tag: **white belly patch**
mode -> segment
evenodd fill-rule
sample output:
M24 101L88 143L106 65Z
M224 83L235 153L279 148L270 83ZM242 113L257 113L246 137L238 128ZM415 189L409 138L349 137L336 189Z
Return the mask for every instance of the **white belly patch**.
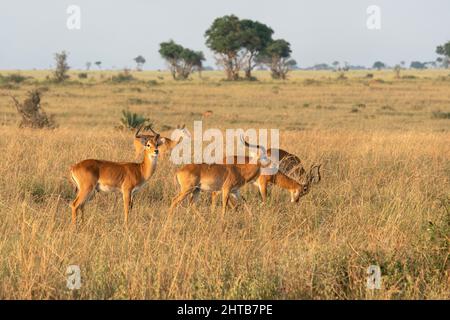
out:
M117 188L111 186L100 184L98 184L98 190L99 190L103 192L112 192L117 190Z

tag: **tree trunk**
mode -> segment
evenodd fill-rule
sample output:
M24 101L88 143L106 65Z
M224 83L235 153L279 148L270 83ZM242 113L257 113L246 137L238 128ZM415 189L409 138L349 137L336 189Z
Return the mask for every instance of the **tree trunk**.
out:
M250 80L252 77L251 73L253 68L252 67L252 63L254 55L253 51L252 53L250 53L248 60L248 64L246 69L245 72L245 76L247 80Z

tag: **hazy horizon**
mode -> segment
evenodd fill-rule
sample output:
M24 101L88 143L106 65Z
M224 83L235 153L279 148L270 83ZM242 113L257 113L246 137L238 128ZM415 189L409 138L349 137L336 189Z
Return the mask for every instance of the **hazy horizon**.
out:
M87 61L93 62L100 60L104 69L135 68L134 57L141 55L146 58L145 70L165 69L165 63L158 54L159 43L171 39L187 47L204 52L207 59L204 65L216 67L213 53L206 47L204 34L215 18L233 13L241 18L249 18L265 23L274 29L274 38L283 38L291 43L293 57L302 69L320 63L331 63L336 60L354 65L372 66L373 62L379 60L391 66L405 60L407 65L412 61L434 61L437 57L435 47L450 40L450 0L413 1L399 0L394 2L386 0L371 1L363 0L350 0L345 2L345 6L338 2L321 0L313 2L280 0L276 2L264 0L256 2L231 0L224 2L198 0L193 2L156 0L152 1L134 0L118 3L110 3L106 0L90 1L84 0L58 1L44 0L37 2L20 0L0 4L0 36L3 47L0 51L0 69L6 70L25 69L48 69L54 65L54 53L66 50L69 54L69 65L75 69L84 69ZM369 5L378 5L381 10L381 30L369 30L365 24L368 17L366 10ZM81 30L69 30L65 24L69 15L66 11L69 5L78 5L81 9Z

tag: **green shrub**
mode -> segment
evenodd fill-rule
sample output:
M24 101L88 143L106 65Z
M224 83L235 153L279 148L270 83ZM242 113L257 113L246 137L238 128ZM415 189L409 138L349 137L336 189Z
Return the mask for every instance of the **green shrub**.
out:
M125 70L117 75L112 77L111 80L114 83L121 83L134 81L136 80L132 75L129 70L125 69Z
M121 120L120 120L123 127L129 129L135 129L147 122L149 121L149 119L144 117L144 116L132 112L128 110L122 110L122 116Z
M18 73L13 73L15 74L10 74L6 76L0 75L0 83L6 83L4 84L12 83L19 84L23 82L29 78Z
M432 116L433 118L442 119L450 119L450 112L445 112L438 110L439 111L434 111L432 112Z
M81 79L86 79L88 78L88 74L86 72L82 72L78 74L78 78Z

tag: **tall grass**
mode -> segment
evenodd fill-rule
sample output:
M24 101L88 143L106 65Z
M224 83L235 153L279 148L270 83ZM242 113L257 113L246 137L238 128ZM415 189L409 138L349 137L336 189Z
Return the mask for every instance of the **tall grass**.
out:
M66 176L69 164L88 157L125 161L133 157L129 137L116 135L114 131L83 130L74 137L72 131L61 129L51 131L1 129L0 159L3 164L0 173L0 231L0 299L73 298L65 286L67 265L80 265L82 273L82 287L77 297L106 299L215 298L369 299L374 298L391 299L448 298L448 283L449 179L450 173L448 135L345 132L308 132L285 134L283 142L293 139L305 142L289 146L308 164L320 160L324 163L322 182L297 204L290 204L288 194L273 188L269 203L262 205L253 187L246 187L244 193L247 202L236 211L230 211L222 221L219 211L211 213L207 198L203 198L197 209L179 208L173 216L168 215L168 204L176 192L172 176L174 167L166 162L161 162L156 175L137 197L128 228L123 228L121 196L112 194L98 194L87 204L84 220L74 232L70 227L70 211L68 205L74 194ZM367 268L373 264L380 265L382 272L382 290L366 290Z
M0 91L0 299L125 299L195 298L354 299L449 299L450 170L449 119L431 116L433 111L449 112L449 82L436 81L439 71L425 71L412 80L393 79L393 73L373 72L376 79L386 79L384 83L368 83L363 73L348 72L346 81L336 81L330 72L293 72L287 82L273 82L266 73L254 73L262 80L255 83L223 83L219 73L205 74L209 80L178 83L161 79L160 73L142 72L135 75L139 82L112 84L100 79L109 72L90 72L89 84L49 86L42 104L46 111L55 115L60 128L52 130L17 129L18 118L4 87ZM76 194L68 178L68 166L88 157L127 162L133 160L132 133L115 129L122 109L132 99L140 99L147 103L130 106L131 110L154 120L156 130L186 123L192 129L192 120L200 120L206 109L213 113L203 123L203 127L280 128L281 147L298 155L306 166L320 161L323 165L322 180L298 205L289 203L289 193L272 187L268 203L262 204L253 185L242 189L246 202L222 218L219 210L211 212L209 198L204 194L197 208L178 208L173 215L168 215L168 205L177 192L173 177L176 167L167 161L160 161L155 175L137 196L127 229L123 225L121 194L97 194L86 206L84 218L76 230L71 229L69 204ZM82 288L75 294L66 288L66 268L73 263L81 268ZM367 267L379 264L382 274L382 289L367 290ZM32 86L23 82L13 93L21 99ZM44 82L45 72L23 73ZM159 80L156 88L145 84L154 78Z

